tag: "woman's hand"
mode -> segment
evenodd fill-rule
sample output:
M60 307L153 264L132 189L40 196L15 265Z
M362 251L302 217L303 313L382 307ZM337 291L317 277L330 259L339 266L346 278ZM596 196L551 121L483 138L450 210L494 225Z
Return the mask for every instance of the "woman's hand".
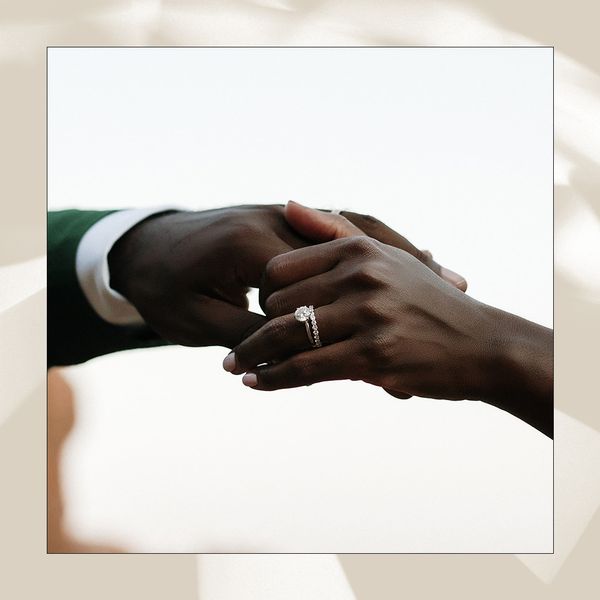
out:
M301 249L273 258L267 265L262 286L262 291L268 322L236 347L223 363L226 369L238 374L245 372L244 384L259 390L272 390L307 385L321 381L344 379L363 380L403 397L414 395L437 398L485 400L510 411L548 433L551 429L552 333L544 328L475 301L439 277L411 254L365 236L357 236ZM299 305L314 305L323 348L312 349L303 324L295 320L293 312ZM530 410L532 401L539 409ZM524 407L524 399L531 403Z
M480 353L477 347L481 325L473 321L486 321L480 305L446 282L408 253L365 236L357 236L326 243L277 256L267 264L261 288L268 323L235 348L235 374L251 370L256 376L256 389L268 390L293 387L334 379L360 379L391 390L420 395L461 398L469 396L461 374L464 356ZM314 305L323 348L313 350L303 325L294 319L294 309L303 304ZM253 378L248 374L244 382L252 382ZM255 369L259 364L277 363Z

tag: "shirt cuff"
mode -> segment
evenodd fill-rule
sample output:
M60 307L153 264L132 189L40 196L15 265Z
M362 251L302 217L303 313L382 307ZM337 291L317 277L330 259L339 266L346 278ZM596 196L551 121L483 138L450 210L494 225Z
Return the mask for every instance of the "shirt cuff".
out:
M84 235L79 243L76 255L76 273L81 288L86 298L99 317L111 324L118 325L143 325L145 321L136 309L126 298L110 287L110 275L108 261L108 254L117 240L133 227L141 221L152 215L162 212L179 209L171 206L163 206L146 209L136 209L117 211L106 216L93 225Z

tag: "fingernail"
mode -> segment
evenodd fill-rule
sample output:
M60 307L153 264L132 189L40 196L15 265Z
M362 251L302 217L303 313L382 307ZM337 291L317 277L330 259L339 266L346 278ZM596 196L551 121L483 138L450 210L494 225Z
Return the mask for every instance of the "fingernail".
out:
M233 372L236 366L236 361L235 354L234 352L230 352L225 358L222 363L223 369L229 372Z
M443 279L445 279L456 287L464 291L465 291L467 287L467 283L464 277L451 270L444 267L441 267L440 273Z
M246 386L251 387L255 387L257 384L257 378L256 374L252 373L245 373L242 379L242 383Z

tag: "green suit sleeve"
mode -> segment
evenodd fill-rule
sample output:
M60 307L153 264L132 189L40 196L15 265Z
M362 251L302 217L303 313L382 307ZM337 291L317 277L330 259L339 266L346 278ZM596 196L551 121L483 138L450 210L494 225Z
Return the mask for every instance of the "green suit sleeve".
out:
M88 302L79 284L76 272L75 259L79 242L87 230L98 221L114 211L92 211L65 210L48 212L48 300L47 305L48 333L48 367L80 363L97 356L121 350L162 345L167 343L146 326L129 327L112 325L98 316Z

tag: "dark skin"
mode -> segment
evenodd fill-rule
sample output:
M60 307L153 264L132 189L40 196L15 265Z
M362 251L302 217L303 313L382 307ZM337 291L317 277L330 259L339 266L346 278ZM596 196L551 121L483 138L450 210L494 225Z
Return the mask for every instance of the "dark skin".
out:
M349 235L372 235L415 255L433 271L465 287L464 279L451 272L445 271L426 253L422 253L403 237L372 217L346 212L348 218L321 212L322 220L313 220L294 230L286 220L283 206L240 206L196 212L174 212L149 218L126 233L114 246L109 255L111 286L127 298L137 309L150 327L165 339L174 343L191 346L221 345L231 349L266 322L265 317L248 311L247 293L250 287L259 287L262 274L268 262L276 256L321 241Z
M257 390L273 390L301 386L329 380L358 379L381 387L402 399L412 395L453 400L481 400L511 413L552 438L553 431L553 334L551 330L477 301L437 276L410 253L365 236L357 236L300 249L274 258L267 264L261 288L261 297L269 322L238 345L224 362L224 367L237 375L246 372L243 383ZM314 305L323 347L312 349L303 326L295 320L293 313L299 302Z

